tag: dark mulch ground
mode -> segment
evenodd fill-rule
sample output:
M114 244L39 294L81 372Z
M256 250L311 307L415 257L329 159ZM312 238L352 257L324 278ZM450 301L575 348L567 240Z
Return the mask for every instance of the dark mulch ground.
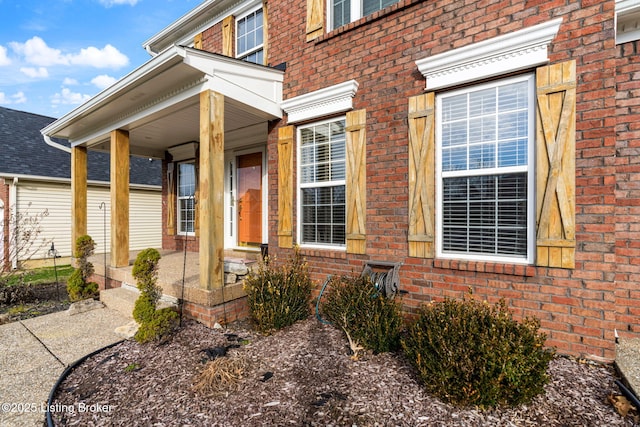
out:
M189 323L163 345L140 345L132 341L126 341L89 359L76 368L61 385L53 403L60 408L89 408L102 404L102 411L71 411L62 409L54 414L55 425L106 426L327 426L387 426L633 426L633 417L621 417L606 399L611 393L618 393L611 367L580 362L559 356L550 365L551 382L545 387L545 394L538 397L530 404L514 408L485 411L455 408L425 393L408 366L400 356L389 354L375 355L367 354L355 362L349 357L347 343L341 332L311 318L268 337L261 336L240 325L231 326L228 330L211 330L195 323ZM214 394L197 393L193 387L209 361L206 350L231 345L240 345L229 350L224 359L245 361L241 379L236 383L231 382Z

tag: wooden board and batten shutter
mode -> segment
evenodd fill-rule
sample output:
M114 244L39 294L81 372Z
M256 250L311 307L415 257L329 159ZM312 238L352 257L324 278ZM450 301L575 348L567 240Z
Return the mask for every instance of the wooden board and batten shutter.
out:
M537 245L536 264L542 266L568 268L575 268L575 123L576 101L576 67L575 60L538 68L536 75L537 110L536 117L536 161L537 221Z
M285 126L278 129L278 233L279 247L286 248L292 248L293 246L293 176L293 154L294 132L294 126Z
M435 95L431 92L409 98L408 122L409 126L409 226L408 233L409 257L433 258L435 254L434 228L435 224L435 112Z
M233 57L234 55L234 28L235 22L234 17L231 15L223 19L222 24L222 55Z
M324 10L324 0L307 0L306 34L306 40L309 41L313 40L319 37L323 34Z
M346 249L348 253L364 254L366 250L366 110L363 109L346 113L346 213L347 217L346 228Z

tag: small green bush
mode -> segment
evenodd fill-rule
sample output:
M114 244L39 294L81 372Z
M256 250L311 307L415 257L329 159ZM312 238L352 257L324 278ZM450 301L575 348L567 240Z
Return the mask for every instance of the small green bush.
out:
M278 267L274 261L259 263L257 271L252 271L245 280L244 289L248 297L248 302L251 319L259 331L267 334L290 325L309 316L312 284L307 265L296 248L292 257L283 265Z
M94 253L95 243L89 235L82 235L76 239L75 253L75 257L79 266L73 272L67 281L67 289L70 301L79 301L84 299L95 298L98 294L98 284L94 282L88 282L88 278L94 273L94 269L93 264L87 260Z
M538 332L539 320L528 318L519 324L513 319L503 300L494 305L472 299L456 300L447 299L443 301L423 306L417 319L410 327L406 336L402 340L402 347L428 392L448 402L461 406L473 405L482 408L498 406L513 406L528 402L542 391L548 380L546 372L548 365L554 354L553 350L544 348L546 336Z
M156 285L157 279L157 270L160 257L159 252L155 249L149 248L144 250L139 253L133 266L132 273L137 282L137 286L140 291L140 295L136 301L134 306L133 317L139 323L139 327L135 337L136 341L142 343L163 340L177 328L179 320L179 315L171 308L164 308L157 311L157 303L160 298L162 292L160 287Z
M350 277L344 276L340 278L333 278L329 284L324 294L321 306L322 313L335 325L341 328L349 335L350 339L367 349L371 350L375 353L379 353L398 350L400 343L400 333L402 326L401 306L397 301L384 297L375 287L368 276Z

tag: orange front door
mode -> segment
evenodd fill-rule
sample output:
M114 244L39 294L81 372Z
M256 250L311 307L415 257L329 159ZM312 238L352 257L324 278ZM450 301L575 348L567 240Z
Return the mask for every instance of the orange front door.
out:
M237 186L238 202L237 206L238 232L238 246L259 246L262 242L262 152L238 156L236 161L237 173Z

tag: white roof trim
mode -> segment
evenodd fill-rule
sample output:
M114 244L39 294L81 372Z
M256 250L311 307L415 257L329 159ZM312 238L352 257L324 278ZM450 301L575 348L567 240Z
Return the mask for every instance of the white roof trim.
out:
M636 0L616 0L616 44L620 44L636 40L640 40L640 3Z
M426 77L426 89L430 90L447 87L485 78L534 67L548 62L547 48L549 44L556 35L562 22L562 17L554 20L480 42L452 50L416 61L417 68Z
M288 123L293 123L311 119L317 118L331 114L347 111L353 109L352 100L358 88L358 83L354 79L346 82L318 90L283 101L281 106L288 115Z

